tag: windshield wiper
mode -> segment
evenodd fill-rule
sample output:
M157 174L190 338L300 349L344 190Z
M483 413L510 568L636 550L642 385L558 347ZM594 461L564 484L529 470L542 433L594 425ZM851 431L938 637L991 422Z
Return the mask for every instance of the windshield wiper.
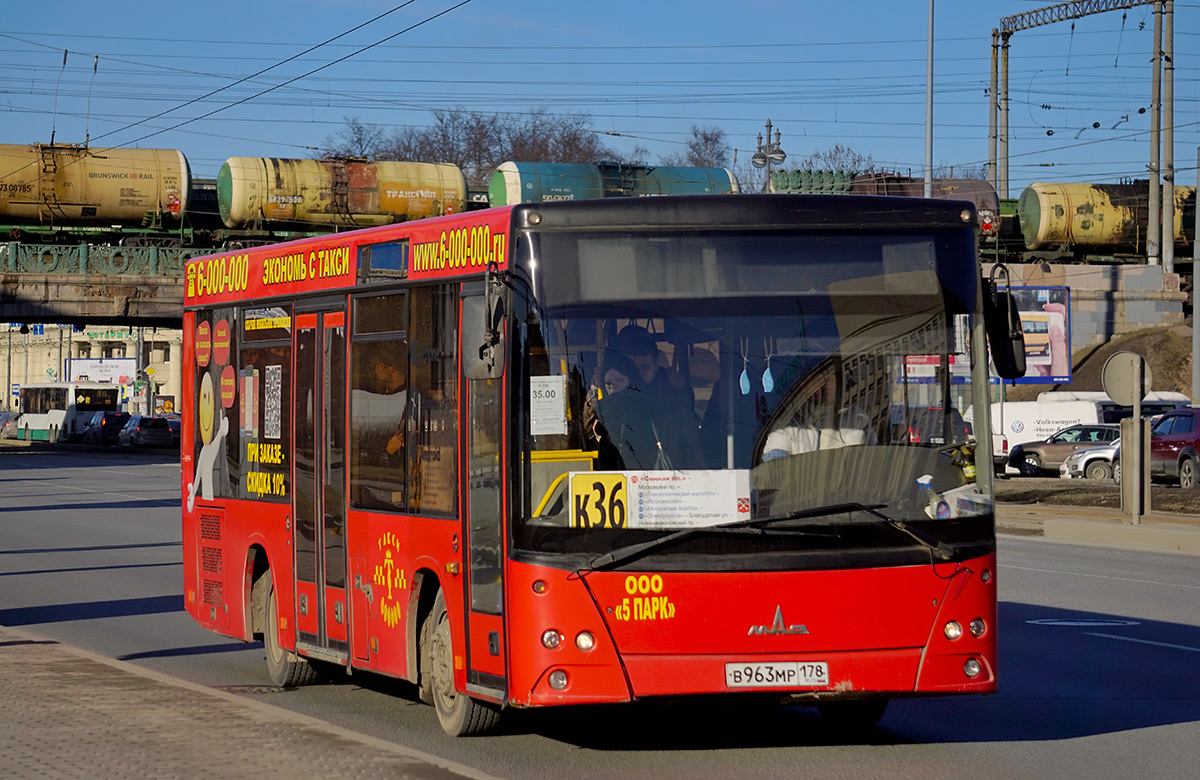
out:
M694 528L683 528L671 534L637 544L619 548L592 559L587 568L593 571L612 568L629 560L694 535L712 532L742 534L828 535L799 529L769 530L763 527L771 524L827 515L835 515L841 512L862 511L879 518L885 523L927 548L940 559L949 561L959 549L918 528L914 528L904 521L889 517L879 510L888 504L860 504L856 501L793 511L749 521L741 520Z
M701 526L682 529L646 542L625 546L599 556L589 563L585 570L600 570L613 567L656 549L668 546L687 537L712 532L727 534L742 534L759 536L772 535L801 536L799 535L828 536L828 534L798 529L770 530L759 527L757 522L734 521L710 526Z
M683 529L649 541L620 548L593 559L588 566L589 571L614 567L626 561L693 535L709 532L754 534L827 535L795 529L767 531L764 526L782 522L854 511L861 511L872 515L926 547L941 560L950 560L957 551L956 547L940 540L929 533L879 512L886 504L866 505L855 501L838 504L812 508L745 521L736 521L715 525Z
M849 502L840 504L820 507L752 520L749 525L760 525L851 511L862 511L881 519L888 525L905 534L929 549L943 560L948 560L957 552L957 548L920 529L910 526L907 522L890 517L878 511L888 504L867 505L855 502Z

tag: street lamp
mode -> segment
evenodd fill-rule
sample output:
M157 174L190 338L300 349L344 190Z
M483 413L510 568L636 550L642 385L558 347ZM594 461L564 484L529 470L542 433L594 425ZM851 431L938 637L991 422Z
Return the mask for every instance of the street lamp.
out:
M768 119L766 123L766 144L763 143L763 136L760 132L757 138L757 149L751 159L751 164L758 168L766 168L766 180L762 189L763 193L769 191L771 168L772 163L779 164L783 162L787 156L780 146L781 132L776 128L774 142L771 141L772 122Z

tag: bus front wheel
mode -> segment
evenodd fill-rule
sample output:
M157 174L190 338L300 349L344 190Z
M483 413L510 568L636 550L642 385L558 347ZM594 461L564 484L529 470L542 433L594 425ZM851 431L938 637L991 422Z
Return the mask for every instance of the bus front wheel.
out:
M422 676L428 675L431 696L441 726L446 733L452 736L468 736L483 733L494 727L499 719L499 710L493 705L478 701L465 694L456 691L454 683L453 649L450 624L443 593L439 592L431 612L427 618L428 626L422 632Z
M279 619L277 600L271 574L268 570L255 584L254 595L256 604L262 604L264 610L263 639L269 676L273 683L281 687L296 687L313 682L317 677L315 669L305 660L281 647L278 631Z

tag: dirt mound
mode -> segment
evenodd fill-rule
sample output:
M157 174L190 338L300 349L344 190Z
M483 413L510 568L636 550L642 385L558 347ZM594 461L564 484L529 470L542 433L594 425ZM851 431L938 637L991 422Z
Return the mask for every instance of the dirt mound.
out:
M1118 351L1132 351L1145 357L1151 368L1154 390L1179 392L1191 396L1191 328L1185 325L1142 330L1116 337L1106 344L1076 350L1072 358L1072 382L1050 387L1043 385L1021 385L1008 388L1006 395L1008 401L1035 401L1039 393L1047 391L1103 391L1102 372L1106 360Z
M1052 478L1034 478L1015 477L995 480L996 501L1012 504L1042 504L1071 506L1121 508L1119 487L1113 482L1101 482L1089 480L1067 480ZM1151 487L1151 505L1153 511L1194 514L1200 511L1200 492L1184 490L1177 486L1157 485Z

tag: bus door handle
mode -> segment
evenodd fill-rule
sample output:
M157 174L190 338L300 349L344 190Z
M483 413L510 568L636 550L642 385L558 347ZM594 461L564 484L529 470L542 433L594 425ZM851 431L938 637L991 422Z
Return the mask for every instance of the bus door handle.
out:
M370 583L363 584L361 575L355 574L354 581L355 588L361 591L365 594L368 603L373 603L373 594L372 587Z

